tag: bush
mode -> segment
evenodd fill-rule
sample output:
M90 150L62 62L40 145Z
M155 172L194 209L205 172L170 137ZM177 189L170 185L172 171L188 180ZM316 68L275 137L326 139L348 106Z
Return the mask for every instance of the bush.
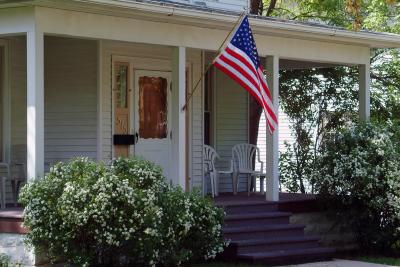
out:
M73 264L115 266L121 265L144 266L163 266L172 265L176 266L189 261L213 257L224 248L221 230L223 212L207 200L195 193L184 193L179 189L167 185L160 168L142 159L115 159L110 167L85 159L77 159L67 163L56 164L46 176L26 185L21 191L20 202L25 206L24 223L30 230L27 236L27 242L39 252L47 254L51 260L64 259Z
M396 148L398 141L393 134L398 127L367 124L365 125L353 125L330 137L322 147L321 155L318 159L315 177L320 195L328 204L330 209L334 208L338 213L339 220L349 223L354 232L361 248L385 250L397 248L400 244L400 233L399 229L400 221L400 156Z

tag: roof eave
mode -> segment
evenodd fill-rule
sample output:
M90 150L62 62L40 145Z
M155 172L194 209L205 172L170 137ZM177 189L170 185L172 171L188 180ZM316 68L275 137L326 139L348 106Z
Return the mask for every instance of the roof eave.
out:
M6 4L0 3L1 7L9 7L13 4L17 6L26 5L35 5L61 9L82 10L89 12L128 17L142 18L152 20L164 21L171 23L184 23L202 27L225 29L230 29L232 25L237 19L237 15L233 14L212 12L169 5L165 5L143 2L116 0L34 0L16 1L8 0ZM294 38L315 40L329 42L366 46L372 48L400 48L400 35L382 33L364 32L355 32L336 28L295 23L295 22L270 19L249 18L253 29L256 34L267 34Z

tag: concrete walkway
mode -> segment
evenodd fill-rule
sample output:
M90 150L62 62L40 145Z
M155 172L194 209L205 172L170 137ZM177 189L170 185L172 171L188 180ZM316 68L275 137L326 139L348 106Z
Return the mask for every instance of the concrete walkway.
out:
M335 259L332 261L322 262L293 265L288 265L283 267L387 267L392 265L386 265L369 263L365 262L347 260Z

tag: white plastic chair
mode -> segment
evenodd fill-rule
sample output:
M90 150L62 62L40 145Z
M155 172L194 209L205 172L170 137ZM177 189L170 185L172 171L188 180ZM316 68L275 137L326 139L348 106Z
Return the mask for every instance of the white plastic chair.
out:
M207 145L204 145L203 147L204 177L209 176L210 178L212 197L217 196L218 196L218 172L215 167L215 162L218 157L218 159L220 158L215 149ZM203 179L203 185L207 182Z
M252 181L255 186L255 177L260 177L260 187L263 194L263 186L265 175L263 172L264 168L264 162L260 158L260 151L258 147L251 144L244 143L235 145L232 149L232 165L231 169L233 169L234 173L232 176L232 182L234 186L234 194L238 193L237 192L238 184L238 177L242 174L247 175L247 179L248 195L250 195L250 186ZM260 163L261 169L257 171L254 167L254 163L253 159L256 157L257 162Z

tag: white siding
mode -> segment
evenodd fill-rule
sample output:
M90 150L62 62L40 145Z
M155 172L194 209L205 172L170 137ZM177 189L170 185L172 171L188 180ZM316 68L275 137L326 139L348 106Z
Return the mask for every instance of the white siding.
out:
M287 142L291 144L295 141L293 136L291 132L289 119L285 113L280 109L279 112L279 152L281 153L285 151L285 147L284 143ZM270 134L266 127L266 123L264 113L263 113L260 119L259 126L258 136L257 141L257 145L260 149L260 153L263 161L266 162L266 135Z
M222 160L218 167L221 170L227 170L230 166L230 161L232 154L232 147L236 144L248 142L248 93L227 76L218 70L216 73L216 126L216 149ZM230 177L224 176L220 176L219 191L222 192L232 192L232 181ZM247 190L247 186L246 179L240 177L239 191L243 191Z
M189 105L190 113L190 127L191 151L192 164L191 165L191 184L192 188L202 189L203 173L203 163L202 159L203 155L203 132L204 134L203 125L203 101L202 84L199 84L195 92ZM193 61L192 68L192 73L188 90L190 93L197 82L201 77L201 68L203 68L201 61L201 52L198 50L192 50L193 54L192 57L196 57Z
M45 37L45 44L45 153L46 171L50 164L59 161L67 160L73 157L84 156L95 158L96 154L96 72L96 43L92 41L52 37ZM11 125L11 162L26 164L26 41L25 37L9 38L10 51ZM12 202L11 184L7 182L7 202ZM18 168L12 168L13 176L20 172Z
M12 38L10 41L11 73L10 89L11 99L11 141L12 145L11 149L16 145L26 145L26 90L27 86L26 79L26 39L23 37L16 38Z
M287 115L280 108L279 113L279 153L285 152L286 150L284 143L286 142L290 144L294 144L295 140L291 132L289 119ZM266 155L267 151L266 146L266 135L270 134L266 127L266 123L264 113L263 114L260 119L259 126L258 136L257 141L257 145L260 149L261 159L264 163L264 167L265 169ZM256 168L260 168L260 164L256 164ZM257 188L259 187L259 183L257 181Z
M10 108L11 112L11 161L14 162L26 164L26 84L26 41L25 37L16 37L10 39L9 45L10 57L10 92L11 104ZM6 183L6 202L9 203L13 201L12 196L11 183ZM17 174L19 171L18 167L11 170L13 175Z
M45 160L47 166L59 161L64 161L74 157L83 156L96 159L97 137L97 46L95 41L65 38L51 37L45 37L45 44Z

